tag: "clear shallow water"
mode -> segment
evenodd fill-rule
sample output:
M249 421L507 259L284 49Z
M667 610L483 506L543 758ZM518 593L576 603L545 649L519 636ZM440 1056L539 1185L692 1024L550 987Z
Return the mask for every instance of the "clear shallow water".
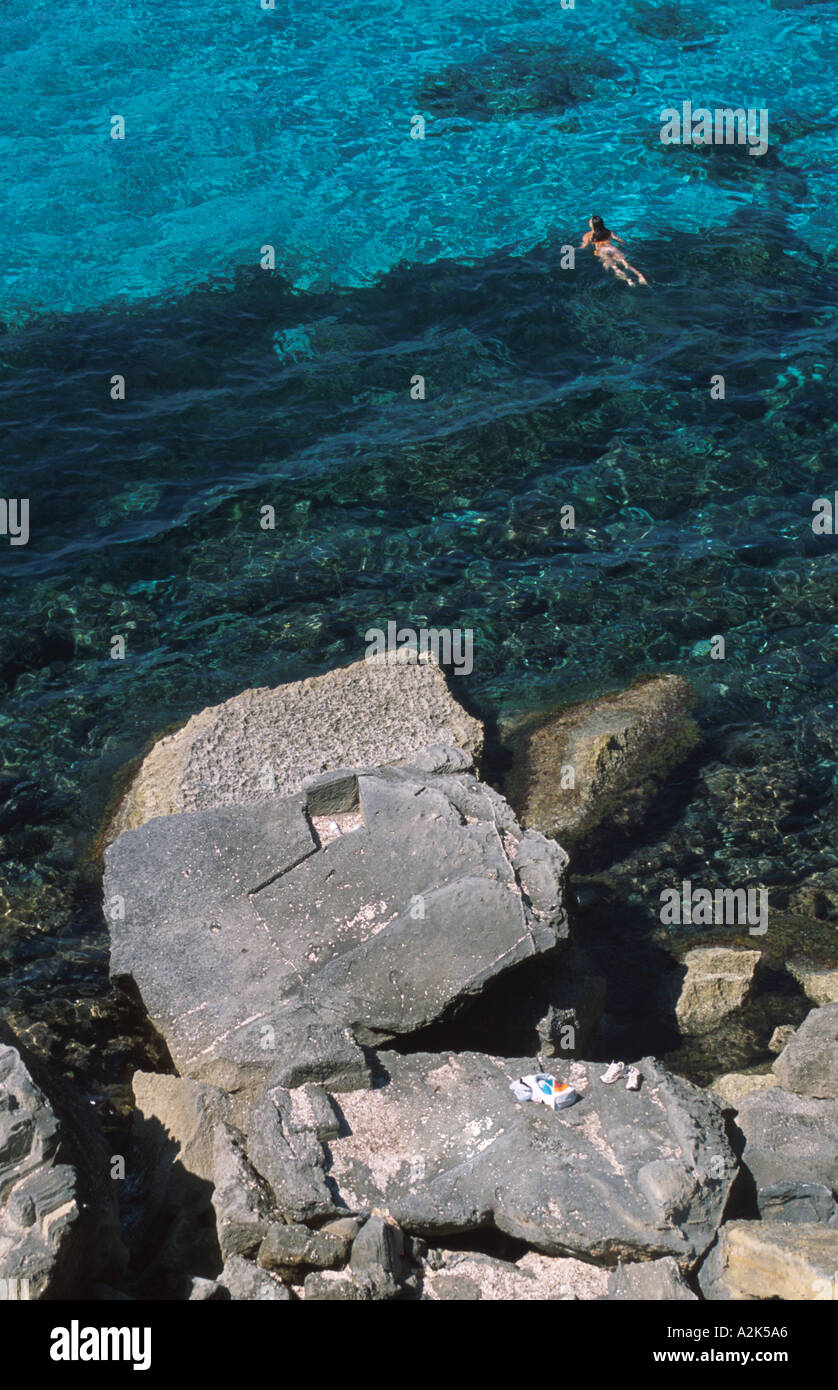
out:
M830 73L838 6L656 6L640 3L602 9L498 5L491 30L465 5L280 4L270 13L254 5L132 6L104 19L96 7L9 6L0 19L4 90L0 137L9 193L2 215L7 258L0 293L4 495L31 498L29 545L0 548L0 773L5 972L0 998L80 1039L79 1065L90 1066L91 1011L105 1006L106 940L89 846L119 771L161 729L248 686L296 678L362 657L367 627L399 623L474 628L475 673L458 684L478 714L501 723L525 709L621 686L644 670L681 670L697 687L705 742L640 847L614 843L608 869L632 921L655 918L660 888L689 875L708 886L762 882L823 919L794 928L822 953L833 939L838 867L834 822L837 547L811 534L811 499L836 490L835 112ZM758 160L741 149L663 148L658 138L660 108L690 98L694 104L768 105L770 151ZM625 236L652 289L632 292L581 256L574 272L561 269L561 245L579 236L595 207ZM256 268L263 243L277 245L277 272ZM725 662L710 660L707 640L720 632L728 642ZM428 117L425 142L406 138L414 111ZM126 115L126 142L107 138L111 113ZM127 661L109 659L113 634L127 637ZM725 373L726 400L710 400L710 376ZM114 372L127 378L125 402L108 397ZM410 377L425 375L427 399L409 399ZM576 507L576 532L560 528L563 503ZM276 507L276 531L258 526L264 504Z
M7 314L80 309L172 293L256 263L262 243L275 244L279 271L300 288L371 284L398 261L488 257L501 245L526 251L556 227L572 233L594 194L617 226L636 236L723 227L737 208L771 203L769 191L755 169L725 185L691 176L658 142L659 110L673 103L769 107L771 133L782 139L782 163L806 178L807 190L791 213L793 228L811 249L835 248L831 179L836 153L832 72L836 3L774 7L765 3L676 4L578 2L575 8L496 0L490 18L466 0L314 0L277 0L273 10L262 10L257 0L176 0L171 4L134 0L104 13L96 0L56 6L49 0L9 0L0 17L3 101L0 113L0 151L10 195L0 216L0 237L7 250L0 299ZM412 114L429 118L425 141L408 139ZM110 117L125 117L126 140L110 139Z

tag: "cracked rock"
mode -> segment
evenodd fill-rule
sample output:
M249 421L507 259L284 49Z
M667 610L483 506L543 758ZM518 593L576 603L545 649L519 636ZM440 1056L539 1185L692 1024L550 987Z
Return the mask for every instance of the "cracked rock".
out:
M570 1062L566 1078L582 1097L576 1105L554 1113L540 1105L517 1103L508 1086L512 1078L538 1069L534 1059L498 1059L474 1053L422 1055L382 1054L390 1079L373 1089L341 1094L333 1099L344 1120L339 1136L328 1143L330 1186L347 1211L360 1215L383 1211L408 1233L434 1239L491 1225L549 1255L577 1256L606 1263L671 1255L686 1268L710 1245L721 1218L737 1164L725 1136L721 1109L712 1097L647 1058L638 1063L645 1080L640 1092L600 1084L601 1064Z
M361 1045L378 1045L444 1018L517 963L551 950L569 934L563 894L567 856L553 841L521 829L503 798L468 773L392 767L367 771L341 771L317 778L308 791L255 807L230 807L156 819L119 837L106 853L105 907L111 930L111 971L136 983L152 1021L165 1039L179 1073L229 1090L319 1082L341 1091L369 1084L369 1065ZM338 814L354 812L358 828L322 843L313 824L312 806Z

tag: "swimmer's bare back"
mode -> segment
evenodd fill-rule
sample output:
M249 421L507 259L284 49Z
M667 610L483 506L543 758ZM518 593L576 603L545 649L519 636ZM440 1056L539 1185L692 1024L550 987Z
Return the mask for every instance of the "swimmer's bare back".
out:
M592 244L594 252L602 262L603 268L611 271L631 286L648 284L645 277L634 267L629 264L623 252L612 243L619 242L625 244L623 238L606 228L600 217L592 216L589 220L589 230L584 234L580 249Z

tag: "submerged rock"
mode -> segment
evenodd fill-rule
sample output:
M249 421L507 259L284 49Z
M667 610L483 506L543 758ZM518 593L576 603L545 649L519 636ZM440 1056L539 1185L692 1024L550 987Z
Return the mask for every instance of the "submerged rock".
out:
M322 772L349 765L376 766L408 760L420 750L433 745L449 745L465 751L470 759L478 757L482 748L482 725L465 711L450 692L441 669L433 660L399 661L370 660L278 687L249 689L219 705L203 709L175 733L159 740L145 757L109 828L108 840L155 817L227 806L263 804L300 791L306 780Z
M789 911L820 920L835 920L838 916L838 870L830 869L809 875L790 892L788 901ZM830 1002L824 999L814 999L816 1003Z
M327 773L295 797L279 798L262 807L232 807L156 819L121 836L106 852L105 903L111 926L111 974L133 980L180 1073L232 1090L266 1081L287 1086L320 1080L339 1090L368 1084L368 1062L360 1047L410 1033L442 1018L518 962L551 950L568 936L563 880L568 857L553 841L521 829L503 798L469 774L410 767ZM443 750L423 760L443 769L453 761ZM326 835L339 816L351 833Z
M760 951L718 947L690 949L684 956L682 962L687 972L681 984L675 1008L676 1019L680 1030L684 1035L705 1033L715 1028L719 1021L741 1005L748 997L756 968L760 960Z
M794 1301L835 1300L838 1295L838 1232L820 1225L784 1224L777 1222L736 1221L725 1224L720 1230L718 1241L699 1272L699 1282L704 1298L712 1300L763 1300L778 1299Z
M509 1089L510 1079L538 1068L532 1059L502 1059L468 1054L382 1054L390 1079L375 1089L344 1094L333 1100L344 1121L339 1136L330 1142L330 1183L339 1200L352 1212L387 1211L405 1230L431 1238L491 1225L547 1254L582 1256L607 1263L672 1254L685 1267L710 1244L721 1217L737 1164L726 1140L720 1107L705 1092L671 1075L649 1057L639 1064L644 1080L639 1092L601 1083L602 1065L572 1062L565 1076L582 1097L576 1105L553 1113L544 1106L517 1102Z
M517 39L494 43L489 49L465 62L453 64L425 77L416 95L417 108L437 118L457 118L475 121L506 120L512 115L562 112L596 92L601 93L606 80L618 77L622 70L611 60L591 50L580 53L578 34L572 48L541 39L537 41Z
M667 675L643 681L625 691L563 710L534 727L525 727L508 739L515 758L504 788L522 824L541 831L571 845L589 835L604 820L623 826L637 821L672 768L682 760L699 739L698 729L690 715L696 697L681 676Z

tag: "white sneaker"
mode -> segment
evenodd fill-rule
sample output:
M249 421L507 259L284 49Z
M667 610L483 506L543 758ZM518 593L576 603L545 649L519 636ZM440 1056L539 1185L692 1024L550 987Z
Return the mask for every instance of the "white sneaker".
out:
M628 1072L626 1084L626 1089L636 1091L640 1089L641 1078L641 1074L636 1067L631 1067Z
M601 1081L606 1084L612 1084L625 1074L626 1069L623 1061L612 1061L601 1077Z

